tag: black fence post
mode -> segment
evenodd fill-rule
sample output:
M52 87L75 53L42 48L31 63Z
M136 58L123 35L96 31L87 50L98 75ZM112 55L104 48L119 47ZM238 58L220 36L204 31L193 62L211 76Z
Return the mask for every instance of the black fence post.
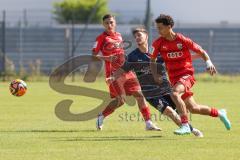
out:
M6 75L5 70L6 72L5 68L6 54L6 36L5 38L6 31L6 27L5 23L6 19L6 12L5 10L1 13L3 14L2 16L1 33L2 31L1 35L2 33L1 44L2 42L1 47L1 69L0 71L3 78L3 81L5 81L5 73Z

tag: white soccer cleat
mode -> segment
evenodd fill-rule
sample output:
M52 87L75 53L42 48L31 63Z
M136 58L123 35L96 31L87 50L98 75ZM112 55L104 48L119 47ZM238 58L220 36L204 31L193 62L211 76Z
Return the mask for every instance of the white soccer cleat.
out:
M96 125L97 130L102 130L103 126L103 124L104 116L101 114L99 114L97 118Z
M153 121L148 120L150 121L146 121L146 130L149 131L162 131L162 129L158 127L153 123L151 122Z
M179 135L184 135L192 133L191 132L191 130L189 124L183 124L179 127L181 128L176 129L174 132L174 134Z
M195 136L199 138L203 138L204 137L203 133L199 130L195 128L193 128L192 132Z

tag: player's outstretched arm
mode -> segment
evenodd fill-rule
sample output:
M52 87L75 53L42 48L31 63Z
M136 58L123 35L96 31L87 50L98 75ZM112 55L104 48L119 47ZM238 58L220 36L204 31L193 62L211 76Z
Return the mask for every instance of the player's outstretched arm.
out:
M217 71L215 67L211 61L210 58L205 50L200 46L196 43L191 40L191 39L187 37L181 36L182 39L185 44L187 45L188 49L189 49L196 53L196 54L195 58L199 56L206 62L207 70L210 74L211 75L213 75L217 73Z
M191 54L191 59L194 60L201 59L202 57L198 54Z
M202 58L206 63L206 65L207 71L211 74L209 75L213 75L217 73L217 71L210 58L208 54L203 50L202 52L196 53L196 54Z
M112 62L116 60L117 58L117 57L113 55L109 56L98 55L94 55L96 58L100 60Z

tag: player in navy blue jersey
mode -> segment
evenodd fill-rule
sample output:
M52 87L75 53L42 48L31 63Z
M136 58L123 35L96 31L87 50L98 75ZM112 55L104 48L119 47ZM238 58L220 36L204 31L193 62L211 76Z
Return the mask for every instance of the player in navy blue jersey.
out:
M133 71L135 72L141 87L142 92L146 100L155 108L163 114L169 117L179 126L181 126L181 121L179 116L175 110L175 105L172 100L170 94L172 93L172 89L168 81L167 76L165 69L164 64L160 56L157 59L156 67L157 69L157 75L153 76L150 66L150 62L151 56L148 51L148 34L146 30L142 27L138 27L132 32L138 47L129 54L123 66L114 73L110 80L111 81L118 78L122 74L126 72ZM196 136L202 137L204 135L197 129L193 128L192 131ZM125 82L120 82L123 83Z

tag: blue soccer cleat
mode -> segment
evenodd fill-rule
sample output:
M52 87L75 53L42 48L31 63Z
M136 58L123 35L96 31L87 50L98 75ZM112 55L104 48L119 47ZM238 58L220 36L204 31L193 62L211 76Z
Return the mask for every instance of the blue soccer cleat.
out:
M190 134L191 132L189 125L187 124L188 125L183 125L179 128L174 131L174 134L181 135Z
M229 130L231 129L231 123L227 116L227 113L225 109L221 109L220 111L219 109L219 115L220 119L223 123L228 131Z

